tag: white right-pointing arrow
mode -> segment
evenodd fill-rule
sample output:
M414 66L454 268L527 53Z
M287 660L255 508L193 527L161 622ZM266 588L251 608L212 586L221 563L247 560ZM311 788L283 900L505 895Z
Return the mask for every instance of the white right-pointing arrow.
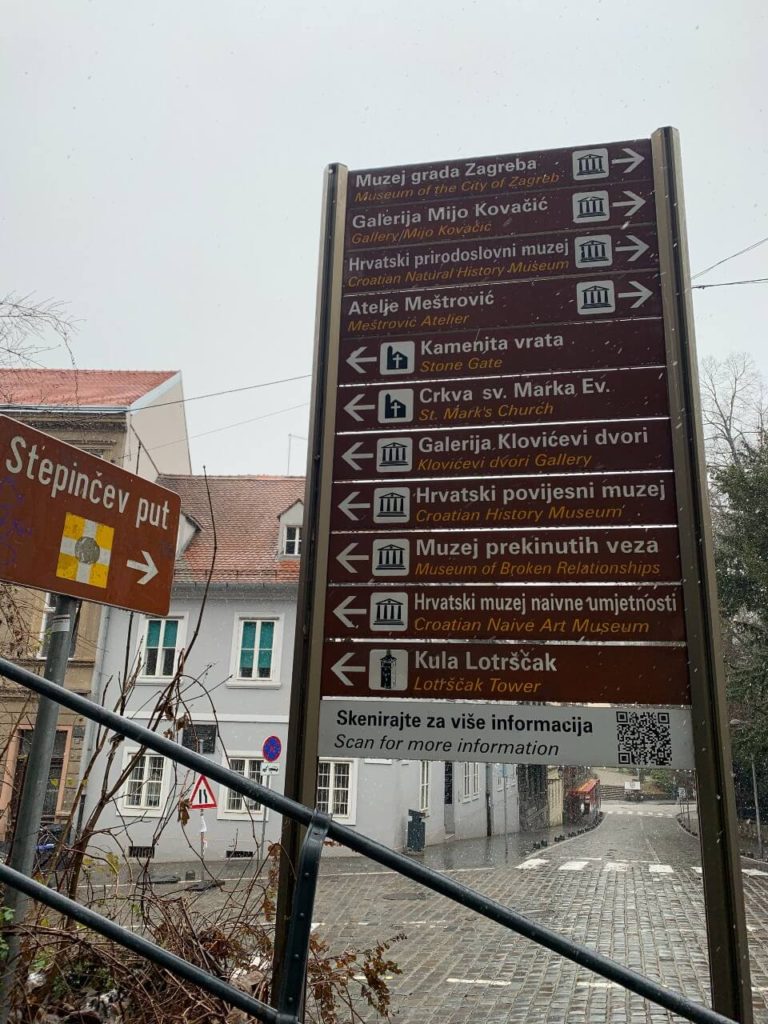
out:
M630 217L638 211L645 204L645 200L633 192L628 190L624 190L623 194L629 198L625 201L620 201L612 203L613 206L619 208L628 207L626 216Z
M347 665L347 663L353 656L352 652L348 652L332 666L331 670L344 685L349 687L353 687L353 682L347 677L347 673L356 673L365 672L365 668L361 666Z
M144 557L145 562L139 562L132 560L127 560L127 567L141 572L144 574L138 581L139 585L144 585L154 578L158 574L158 570L149 552L142 550L142 554Z
M627 235L625 238L633 244L627 245L616 246L616 251L619 252L625 251L634 253L629 258L629 262L635 262L643 253L649 249L649 246L640 239L633 235Z
M618 293L618 298L627 298L637 300L632 303L631 309L637 308L643 304L653 293L639 282L635 281L630 281L630 285L634 287L635 291L630 292Z
M364 395L357 394L344 408L357 422L363 422L363 417L357 414L360 410L375 410L377 406L370 404L358 404L365 401Z
M353 469L359 471L362 467L357 460L370 459L374 457L373 453L367 453L358 451L362 448L362 442L357 442L342 455L342 459Z
M357 571L351 563L354 561L369 561L369 555L351 554L358 547L357 543L353 542L346 547L343 551L336 556L338 562L349 572L357 575Z
M361 364L372 362L376 362L376 356L363 356L362 353L366 352L366 348L363 346L351 352L346 361L358 374L364 374L365 371Z
M628 164L623 173L626 174L634 170L645 159L642 155L627 147L623 147L622 151L628 155L627 157L617 158L613 158L611 161L612 164Z
M355 623L348 617L354 615L365 615L367 611L363 608L357 608L351 606L355 599L353 596L349 596L338 606L334 609L334 613L345 626L352 627Z
M354 500L361 492L353 491L343 501L339 503L338 508L349 518L354 521L358 521L359 517L353 513L352 509L366 509L370 508L370 503L355 503Z

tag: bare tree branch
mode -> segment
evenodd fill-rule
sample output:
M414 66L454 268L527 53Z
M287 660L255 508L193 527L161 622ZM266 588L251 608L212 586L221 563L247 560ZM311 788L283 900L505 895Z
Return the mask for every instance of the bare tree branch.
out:
M65 303L51 299L36 301L33 295L19 296L12 292L0 298L0 366L27 366L37 363L38 357L61 346L65 348L73 367L75 363L72 347L72 341L78 322L68 313Z

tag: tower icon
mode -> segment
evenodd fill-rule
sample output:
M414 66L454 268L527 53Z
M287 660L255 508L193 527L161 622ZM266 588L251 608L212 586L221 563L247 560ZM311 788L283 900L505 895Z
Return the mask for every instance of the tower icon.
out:
M396 687L397 679L397 659L392 655L391 650L387 650L385 654L380 660L380 668L379 683L381 689L390 690Z

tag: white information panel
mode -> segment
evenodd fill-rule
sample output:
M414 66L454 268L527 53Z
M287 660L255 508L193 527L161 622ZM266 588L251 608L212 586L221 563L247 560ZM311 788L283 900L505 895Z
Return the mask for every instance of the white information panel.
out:
M321 706L319 754L325 757L349 756L497 762L532 764L694 768L691 714L688 708L559 706L520 704L490 704L412 700L363 700L325 699Z

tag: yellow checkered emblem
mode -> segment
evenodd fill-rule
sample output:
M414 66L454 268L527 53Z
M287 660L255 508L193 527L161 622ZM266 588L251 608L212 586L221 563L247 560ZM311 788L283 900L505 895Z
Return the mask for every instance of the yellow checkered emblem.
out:
M114 528L67 512L65 519L56 573L58 577L106 589L114 535Z

